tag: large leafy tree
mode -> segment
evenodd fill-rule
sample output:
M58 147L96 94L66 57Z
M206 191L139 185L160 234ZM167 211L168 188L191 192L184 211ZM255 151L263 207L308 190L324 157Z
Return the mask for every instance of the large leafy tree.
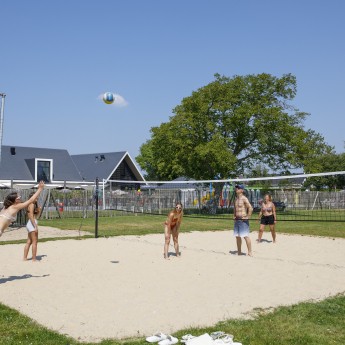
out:
M148 179L173 179L179 176L184 176L197 179L210 179L234 177L260 164L274 171L302 168L310 161L322 154L331 152L332 148L327 145L321 135L311 130L305 130L303 123L308 114L300 111L290 103L296 95L296 78L289 73L279 78L267 74L227 77L216 74L214 81L192 93L192 95L183 99L181 103L173 109L174 116L170 117L170 121L159 126L151 128L152 137L141 146L139 156L135 158L145 172Z
M313 173L330 172L345 171L345 153L335 154L337 153L331 153L329 154L321 155L311 162L306 168L306 173ZM335 188L338 189L345 189L345 174L335 175L319 177L314 177L308 178L304 184L304 186L310 188L314 188L317 190L321 190L325 188L331 190Z

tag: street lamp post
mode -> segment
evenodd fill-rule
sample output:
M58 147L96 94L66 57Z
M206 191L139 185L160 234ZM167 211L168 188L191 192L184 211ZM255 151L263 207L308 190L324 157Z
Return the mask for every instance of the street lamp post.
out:
M0 115L0 163L1 161L1 156L2 146L3 130L4 112L4 106L6 94L2 93L0 93L1 100Z

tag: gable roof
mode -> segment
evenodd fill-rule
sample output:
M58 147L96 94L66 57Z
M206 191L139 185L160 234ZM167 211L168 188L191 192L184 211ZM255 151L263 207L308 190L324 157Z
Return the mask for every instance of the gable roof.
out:
M134 162L126 150L121 152L117 152L99 153L89 154L71 155L71 157L77 167L82 178L86 181L94 181L98 177L99 179L110 180L115 172L117 170L121 163L125 162L129 167L134 175L137 181L146 181L136 166Z
M1 150L0 173L0 187L11 185L12 183L28 185L37 183L37 167L36 160L50 160L52 175L50 184L62 184L70 186L74 186L82 183L93 184L98 176L100 182L104 181L119 179L121 180L146 181L127 152L117 152L86 154L76 155L71 156L67 150L61 149L37 148L30 147L8 146L3 145Z
M82 179L72 159L67 150L61 149L38 148L14 146L7 146L3 145L1 149L0 176L0 180L13 180L25 182L35 182L35 169L33 168L35 159L50 159L53 163L53 181L81 181Z

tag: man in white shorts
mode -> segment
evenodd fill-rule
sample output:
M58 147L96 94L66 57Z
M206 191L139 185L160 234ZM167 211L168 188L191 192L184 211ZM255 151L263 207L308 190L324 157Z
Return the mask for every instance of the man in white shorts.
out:
M242 184L235 185L236 197L234 208L234 217L233 215L234 223L234 236L236 236L236 240L238 252L238 256L242 254L241 249L242 242L242 238L245 239L248 251L248 255L252 257L251 241L249 235L250 231L249 226L249 218L253 212L253 208L250 203L247 197L243 195L244 191L244 185Z

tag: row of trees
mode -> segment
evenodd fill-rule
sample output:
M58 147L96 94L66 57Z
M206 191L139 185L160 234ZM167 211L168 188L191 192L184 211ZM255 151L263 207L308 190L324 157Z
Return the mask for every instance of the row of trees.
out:
M136 160L145 172L147 180L171 180L181 176L197 179L214 179L233 178L238 176L251 174L259 165L266 169L281 174L296 169L304 170L306 173L328 171L345 170L345 157L341 155L341 165L332 147L328 145L320 134L310 129L304 129L304 121L309 114L300 111L292 103L297 91L296 79L291 73L278 78L269 74L227 77L216 74L214 81L192 93L192 95L183 99L180 105L175 107L169 121L151 129L151 138L142 145Z

